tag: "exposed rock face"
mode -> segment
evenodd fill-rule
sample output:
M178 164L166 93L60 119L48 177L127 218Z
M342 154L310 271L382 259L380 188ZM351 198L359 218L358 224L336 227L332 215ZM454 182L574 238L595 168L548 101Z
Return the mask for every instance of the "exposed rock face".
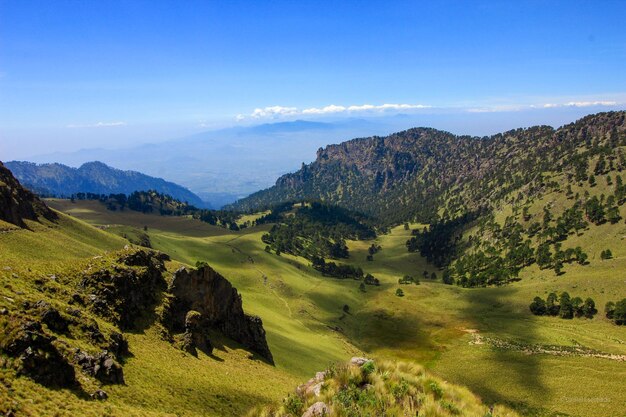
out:
M20 227L27 227L23 220L38 220L40 216L52 221L56 219L57 215L50 209L38 198L31 192L25 189L7 168L0 162L0 220L14 224Z
M196 348L208 354L212 352L213 347L208 337L209 328L207 328L207 324L202 318L201 313L193 310L187 312L185 320L185 333L183 334L182 345L182 349L191 354L197 356Z
M105 384L124 384L124 379L122 367L119 365L107 351L103 351L95 356L90 355L83 351L77 350L75 354L76 363L82 368L84 372L94 377Z
M111 320L122 328L128 329L134 327L135 319L143 314L152 311L160 292L166 288L166 283L161 273L166 269L163 262L168 256L150 251L139 250L122 255L118 260L118 264L111 268L101 269L85 275L80 284L84 292L88 294L87 303L93 311L102 316Z
M69 322L53 307L43 300L41 300L35 303L35 308L39 309L40 313L41 322L47 325L49 329L57 333L66 333L68 329Z
M44 332L40 323L16 318L9 318L7 326L3 329L3 333L0 337L0 350L10 356L18 358L18 372L28 376L42 385L53 387L72 387L76 385L74 369L53 343L55 339Z
M108 351L114 354L118 358L122 358L122 357L130 355L129 347L128 342L124 336L120 333L116 332L112 332L110 336L110 341L108 347Z
M175 272L172 282L168 290L173 296L164 315L164 322L173 332L190 332L190 327L201 329L207 327L218 330L226 336L257 353L273 364L273 358L266 341L265 331L260 318L247 315L243 312L241 296L229 281L208 266L193 270L182 268ZM192 318L196 323L190 326L188 314L191 310L199 313L199 317Z

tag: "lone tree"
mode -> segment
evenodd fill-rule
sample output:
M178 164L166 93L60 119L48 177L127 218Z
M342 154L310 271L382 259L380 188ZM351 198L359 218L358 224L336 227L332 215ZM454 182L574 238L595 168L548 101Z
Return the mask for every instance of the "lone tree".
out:
M400 288L399 287L396 291L396 296L401 297L405 296L404 295L404 293L402 289Z

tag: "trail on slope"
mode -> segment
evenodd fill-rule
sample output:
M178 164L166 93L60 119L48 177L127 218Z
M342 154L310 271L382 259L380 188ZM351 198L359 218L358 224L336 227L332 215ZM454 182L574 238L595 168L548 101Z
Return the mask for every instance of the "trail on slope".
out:
M519 342L484 336L480 334L478 330L474 329L464 329L465 332L471 334L472 339L468 344L475 345L487 345L493 348L505 350L521 352L527 355L536 355L540 354L556 356L574 356L605 359L622 362L626 362L626 355L614 354L604 352L592 349L582 346L566 346L554 345L526 344Z

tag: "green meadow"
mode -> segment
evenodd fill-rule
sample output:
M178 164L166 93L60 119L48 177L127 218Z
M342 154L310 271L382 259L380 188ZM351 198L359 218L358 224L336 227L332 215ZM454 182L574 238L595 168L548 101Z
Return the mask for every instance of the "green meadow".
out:
M365 259L371 241L349 241L351 257L345 262L359 266L381 280L380 287L367 286L365 292L359 291L359 282L324 277L312 269L305 259L283 254L279 256L265 252L260 237L270 226L254 227L235 232L207 225L189 218L164 217L132 212L110 212L97 202L71 202L59 200L49 202L52 206L82 220L115 233L146 227L152 246L169 254L177 262L192 265L199 260L205 260L231 281L243 295L245 310L262 317L277 369L286 385L273 384L273 394L290 392L294 380L305 380L316 371L361 352L372 357L418 362L445 380L465 385L487 402L506 403L526 415L621 416L626 408L626 330L606 320L602 312L605 302L626 297L626 251L623 244L626 228L623 224L594 227L579 239L590 256L590 266L567 265L564 275L557 277L552 270L525 269L519 281L504 287L468 289L441 284L439 271L417 254L407 252L405 244L411 233L400 226L375 239L382 248L370 262ZM600 311L595 318L566 320L531 315L527 307L534 296L566 290L573 296L593 297ZM397 279L409 274L420 279L420 285L399 285ZM609 244L615 257L609 260L599 260L599 252ZM395 296L398 288L403 288L404 297ZM434 271L438 279L429 278ZM208 360L207 366L217 366Z

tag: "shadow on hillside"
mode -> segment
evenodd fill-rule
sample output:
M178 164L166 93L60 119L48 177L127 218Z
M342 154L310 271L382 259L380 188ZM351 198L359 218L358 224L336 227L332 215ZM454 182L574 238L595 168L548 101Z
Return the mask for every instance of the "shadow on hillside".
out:
M513 300L517 291L513 285L502 287L463 290L462 295L466 302L459 312L460 319L470 324L477 332L474 341L480 341L474 347L483 351L487 358L481 360L486 368L497 369L499 374L492 382L482 374L480 378L471 378L472 371L461 377L462 382L470 386L477 393L490 402L506 403L512 400L510 392L505 392L506 386L497 387L498 381L503 380L521 389L524 395L540 400L549 397L548 389L541 381L540 357L523 352L518 346L537 344L539 340L535 321L511 307L509 300ZM499 342L517 342L516 348L508 348ZM482 365L467 363L468 367Z

